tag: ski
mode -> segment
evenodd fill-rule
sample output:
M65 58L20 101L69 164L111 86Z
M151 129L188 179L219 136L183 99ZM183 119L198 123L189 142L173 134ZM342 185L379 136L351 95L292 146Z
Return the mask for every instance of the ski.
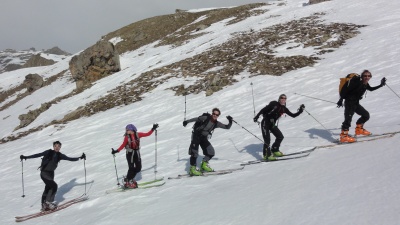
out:
M168 177L168 179L177 179L193 177L202 177L216 175L220 175L229 174L233 172L234 171L241 170L245 167L238 167L240 168L229 169L221 170L210 172L205 172L203 173L199 176L193 176L189 174L180 174L174 177Z
M313 151L318 147L314 147L310 149L309 149L296 152L286 154L282 155L285 157L286 156L290 156L299 154L308 153Z
M126 188L122 185L121 185L114 189L108 190L107 189L106 194L114 193L118 192L122 192L139 189L146 189L150 188L163 186L165 183L166 182L158 183L159 182L163 181L164 178L160 178L152 181L140 183L138 183L138 187L136 188Z
M311 153L311 151L301 154L300 153L293 155L295 156L288 157L282 156L284 157L277 157L276 160L271 161L262 159L250 161L244 162L246 163L242 163L239 165L243 166L255 164L266 162L276 162L280 161L289 160L295 159L302 158L309 156Z
M61 205L58 205L56 209L52 210L45 211L31 214L23 216L15 216L16 222L22 222L31 219L39 217L53 213L59 211L68 207L74 204L84 201L88 199L88 197L87 195L83 195L79 197L68 201L60 204Z
M386 133L378 135L375 135L371 137L371 135L369 136L359 137L357 138L355 142L350 142L352 143L346 142L342 143L339 139L336 139L332 144L317 146L317 148L328 148L335 147L343 145L360 143L364 142L373 141L381 139L393 137L394 135L398 133L399 132L394 132L390 133ZM366 138L366 137L370 137L371 138Z

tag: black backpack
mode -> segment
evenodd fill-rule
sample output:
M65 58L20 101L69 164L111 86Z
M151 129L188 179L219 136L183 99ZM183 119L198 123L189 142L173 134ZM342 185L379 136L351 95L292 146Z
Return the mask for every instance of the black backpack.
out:
M207 116L207 119L203 121L199 120L197 120L193 126L193 130L194 132L198 132L202 130L207 125L211 119L211 114L207 113L204 113L200 116L199 117L203 116ZM217 123L215 123L210 131L210 134L212 134L212 133L215 128Z

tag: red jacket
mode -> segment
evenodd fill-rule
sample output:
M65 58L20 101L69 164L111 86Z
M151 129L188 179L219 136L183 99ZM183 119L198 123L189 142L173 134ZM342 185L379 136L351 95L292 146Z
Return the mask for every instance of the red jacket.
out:
M125 135L124 140L120 147L117 149L119 153L128 143L128 135ZM139 138L140 140L140 138L150 136L153 132L153 130L150 130L150 131L146 133L140 132L137 133ZM131 139L134 140L135 140L134 134L131 134Z

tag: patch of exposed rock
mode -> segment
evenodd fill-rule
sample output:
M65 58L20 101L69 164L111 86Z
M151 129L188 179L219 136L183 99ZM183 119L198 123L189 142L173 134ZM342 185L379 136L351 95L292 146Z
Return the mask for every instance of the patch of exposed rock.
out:
M93 82L121 70L118 51L115 49L113 44L107 41L100 41L83 51L81 54L74 56L71 60L69 64L69 68L71 72L72 76L76 83L77 89L81 90L88 86Z

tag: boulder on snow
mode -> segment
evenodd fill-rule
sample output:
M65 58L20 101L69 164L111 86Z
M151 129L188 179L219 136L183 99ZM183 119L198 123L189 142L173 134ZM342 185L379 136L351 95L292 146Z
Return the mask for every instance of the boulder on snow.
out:
M107 41L99 41L94 45L90 47L85 50L80 54L73 57L70 62L69 66L72 76L76 82L77 89L80 90L91 83L116 72L121 70L120 64L119 55L113 44Z
M37 90L43 86L44 85L44 81L42 77L40 75L36 74L27 74L29 75L25 76L24 84L28 91L28 92L32 92Z

